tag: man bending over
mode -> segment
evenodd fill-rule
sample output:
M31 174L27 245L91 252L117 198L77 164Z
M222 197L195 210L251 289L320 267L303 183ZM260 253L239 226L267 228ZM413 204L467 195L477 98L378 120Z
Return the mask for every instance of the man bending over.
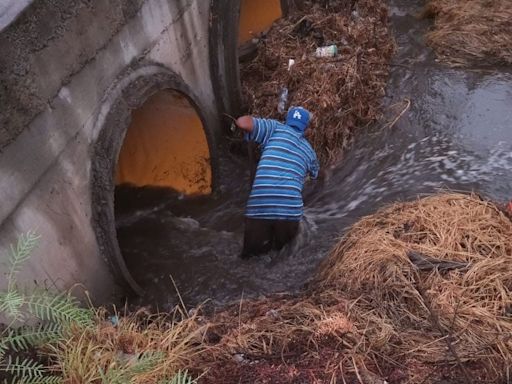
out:
M291 107L288 111L285 125L273 119L262 119L249 116L243 116L237 119L236 125L245 132L245 139L260 144L262 151L249 199L246 207L244 241L241 258L247 258L269 252L271 249L280 250L297 235L300 221L303 215L303 206L302 191L305 180L308 174L314 179L318 178L319 166L316 154L305 135L310 119L310 113L302 107Z

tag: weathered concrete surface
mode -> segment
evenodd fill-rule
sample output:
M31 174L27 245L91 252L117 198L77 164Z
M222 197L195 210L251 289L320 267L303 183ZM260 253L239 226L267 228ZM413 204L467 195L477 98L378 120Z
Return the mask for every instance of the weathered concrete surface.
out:
M34 0L3 0L0 4L0 31L1 31L12 23L20 13Z
M0 263L6 263L8 244L14 242L19 233L34 229L42 235L41 243L20 277L23 281L68 288L75 283L82 283L98 301L110 300L115 291L110 267L113 252L118 251L112 217L113 195L110 184L98 184L98 180L112 180L117 153L110 153L101 158L99 148L117 149L123 138L130 119L129 111L158 89L179 85L199 108L211 149L215 148L219 137L218 114L209 68L209 2L196 0L72 0L57 0L51 2L35 1L0 36L2 55L0 59L0 101L2 108L0 115L0 197ZM100 216L93 208L111 210L102 224L112 237L104 240L111 248L100 247L96 230ZM101 134L105 129L109 130L109 135ZM101 143L108 139L113 143ZM0 289L6 282L0 281Z
M35 1L25 9L19 19L0 35L0 45L2 52L0 59L0 83L7 92L0 93L0 103L2 107L0 114L0 149L9 143L22 131L23 127L29 123L54 99L62 85L70 80L72 76L80 71L88 61L93 60L99 50L106 48L107 44L140 9L143 0L120 0L104 1L74 0L59 0L50 2L42 1Z

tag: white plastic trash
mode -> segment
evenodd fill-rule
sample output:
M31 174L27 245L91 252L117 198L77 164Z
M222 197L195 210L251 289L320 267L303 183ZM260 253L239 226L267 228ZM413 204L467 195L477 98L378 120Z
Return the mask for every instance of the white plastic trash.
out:
M333 57L337 55L337 46L335 45L331 45L323 47L319 47L316 49L315 56L318 57Z

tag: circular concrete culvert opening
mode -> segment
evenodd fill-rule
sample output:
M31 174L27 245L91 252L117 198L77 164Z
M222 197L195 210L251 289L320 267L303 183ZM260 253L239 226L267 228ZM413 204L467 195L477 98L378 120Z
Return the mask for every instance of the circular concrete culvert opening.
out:
M114 207L117 239L120 251L127 270L136 285L138 291L148 285L147 276L154 276L154 260L162 257L168 250L160 249L157 243L162 237L173 236L172 225L164 222L175 218L168 215L167 205L173 205L173 212L180 201L210 195L212 191L212 174L209 146L203 123L196 109L185 95L177 91L167 89L159 91L151 96L138 108L131 111L131 121L127 129L119 154L115 174L115 192Z

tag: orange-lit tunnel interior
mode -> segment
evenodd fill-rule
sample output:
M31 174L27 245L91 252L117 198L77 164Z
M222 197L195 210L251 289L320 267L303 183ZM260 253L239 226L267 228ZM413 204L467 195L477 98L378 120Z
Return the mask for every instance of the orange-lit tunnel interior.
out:
M167 187L188 195L207 194L211 193L212 177L209 148L203 125L194 107L184 95L177 91L171 90L162 90L153 95L139 108L132 112L132 120L125 137L119 156L116 175L116 185Z
M167 187L188 195L207 194L211 193L212 175L209 150L204 128L195 108L183 94L174 90L162 90L153 95L139 108L133 111L131 123L128 129L119 155L116 173L116 185ZM238 42L241 46L269 29L274 21L282 17L281 0L241 0Z
M239 40L239 45L242 45L269 29L273 22L281 17L282 17L281 0L241 0L240 5Z

